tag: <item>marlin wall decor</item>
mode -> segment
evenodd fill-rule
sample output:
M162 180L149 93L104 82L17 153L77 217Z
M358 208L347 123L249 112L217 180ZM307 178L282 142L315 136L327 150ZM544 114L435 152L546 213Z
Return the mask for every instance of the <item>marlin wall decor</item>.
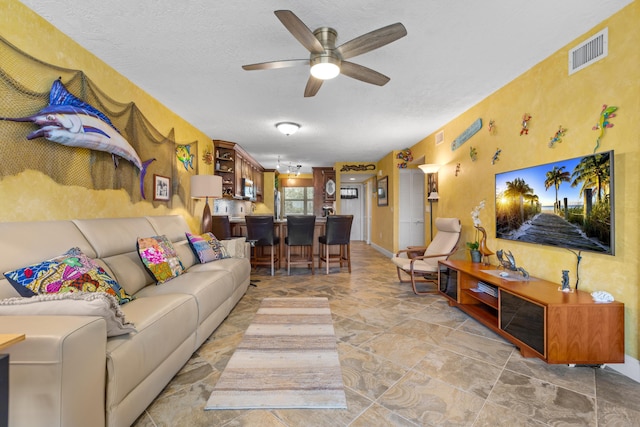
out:
M0 117L1 120L20 122L31 122L41 127L27 135L28 140L43 137L48 140L66 146L83 148L110 153L113 159L115 167L118 167L118 158L124 158L130 162L139 170L140 192L143 199L145 198L144 191L144 179L149 165L155 158L142 161L135 150L112 123L110 119L103 113L89 104L84 102L69 92L58 78L53 83L49 95L49 105L31 116L16 118Z

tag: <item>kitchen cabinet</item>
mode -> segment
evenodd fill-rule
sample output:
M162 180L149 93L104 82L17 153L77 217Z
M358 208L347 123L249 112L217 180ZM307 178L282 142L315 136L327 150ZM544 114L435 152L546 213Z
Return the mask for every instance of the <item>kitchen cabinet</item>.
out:
M213 140L216 155L215 164L215 174L221 176L223 180L223 193L226 197L243 198L243 179L248 179L253 181L256 200L261 201L263 192L263 176L264 168L248 153L238 144L231 142L219 140Z

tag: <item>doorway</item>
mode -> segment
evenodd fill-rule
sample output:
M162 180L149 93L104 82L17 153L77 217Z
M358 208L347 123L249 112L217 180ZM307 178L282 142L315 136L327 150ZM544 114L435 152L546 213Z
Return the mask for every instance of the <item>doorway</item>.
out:
M365 240L366 233L365 228L366 223L364 214L365 186L360 183L355 184L341 184L340 214L345 215L353 215L353 220L351 232L351 241L360 241Z
M401 169L399 175L399 210L398 215L399 219L398 248L403 249L409 246L425 246L425 200L424 185L425 175L420 169Z

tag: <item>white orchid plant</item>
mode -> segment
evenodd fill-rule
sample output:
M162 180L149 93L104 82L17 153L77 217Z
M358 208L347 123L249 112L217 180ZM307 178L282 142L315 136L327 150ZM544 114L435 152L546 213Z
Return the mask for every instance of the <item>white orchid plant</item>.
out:
M474 242L466 242L467 247L471 250L478 250L479 246L478 237L478 232L477 227L481 227L480 211L485 208L485 201L484 199L471 211L471 215L474 226L476 229L476 238Z
M477 227L481 226L481 221L479 215L480 215L480 211L485 208L485 201L484 199L472 210L471 215L474 226L475 227Z

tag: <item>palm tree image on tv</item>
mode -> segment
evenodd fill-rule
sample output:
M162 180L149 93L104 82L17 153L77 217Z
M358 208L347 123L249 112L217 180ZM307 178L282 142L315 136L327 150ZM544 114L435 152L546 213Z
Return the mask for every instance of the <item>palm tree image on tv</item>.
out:
M556 246L567 248L613 254L612 211L612 166L613 152L604 152L550 164L496 174L496 238Z

